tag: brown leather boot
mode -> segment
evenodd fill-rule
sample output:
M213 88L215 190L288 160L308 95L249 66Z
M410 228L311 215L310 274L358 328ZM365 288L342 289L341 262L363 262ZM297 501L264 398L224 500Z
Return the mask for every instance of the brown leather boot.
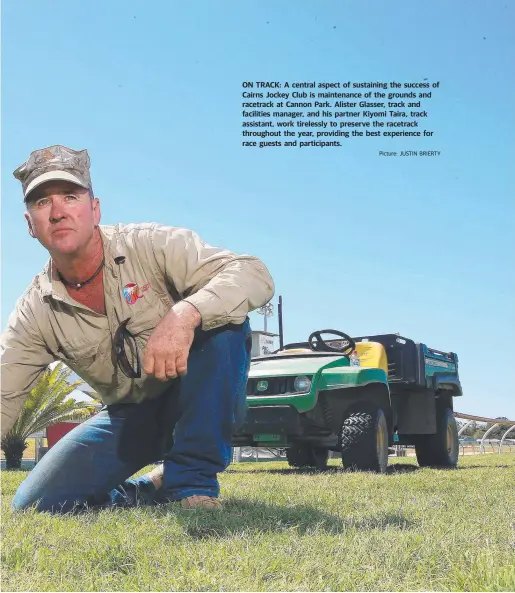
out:
M202 495L193 495L180 500L180 504L182 508L189 509L199 509L197 508L212 510L222 509L222 502L218 498Z

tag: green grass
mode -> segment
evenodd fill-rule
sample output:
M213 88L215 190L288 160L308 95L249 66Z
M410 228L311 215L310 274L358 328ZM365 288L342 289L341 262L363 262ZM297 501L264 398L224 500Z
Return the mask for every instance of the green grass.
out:
M13 494L27 472L2 472L2 591L205 591L515 591L515 454L462 456L458 471L419 469L412 458L393 459L387 475L344 472L334 459L330 470L319 475L289 468L285 462L235 464L220 477L226 507L222 512L186 511L174 506L91 512L77 516L52 516L29 511L14 516L9 509Z

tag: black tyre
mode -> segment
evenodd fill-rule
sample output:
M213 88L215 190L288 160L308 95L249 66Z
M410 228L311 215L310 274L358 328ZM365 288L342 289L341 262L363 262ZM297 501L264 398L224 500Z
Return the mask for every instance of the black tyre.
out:
M316 447L312 446L307 443L300 443L293 445L286 450L287 459L290 466L298 468L307 468L312 467L322 471L326 469L328 458L328 450L321 447Z
M441 408L437 407L437 433L430 435L416 435L415 448L417 459L419 466L425 467L456 468L459 457L459 440L456 422L452 411L449 407Z
M381 408L372 407L368 409L361 407L361 410L349 411L342 425L340 438L342 462L346 469L362 471L386 472L388 461L388 425L385 414Z

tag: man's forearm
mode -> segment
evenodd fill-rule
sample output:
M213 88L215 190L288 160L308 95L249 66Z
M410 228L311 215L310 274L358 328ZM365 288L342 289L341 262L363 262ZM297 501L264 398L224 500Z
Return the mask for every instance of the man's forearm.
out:
M201 324L202 320L201 314L195 306L190 303L185 301L181 301L173 306L170 311L167 315L173 314L180 318L186 325L194 329Z
M203 329L208 330L230 323L243 323L248 313L262 306L271 300L274 295L275 287L270 274L264 264L256 258L248 256L238 256L229 262L204 286L183 300L195 306L201 312L201 320Z
M174 287L182 299L196 307L200 313L202 329L209 330L231 323L242 324L249 312L264 305L273 298L275 290L274 282L265 264L257 257L245 254L239 255L226 249L222 249L208 244L196 233L188 229L161 225L154 225L150 231L150 244L141 243L145 249L150 245L152 253L147 256L155 259L164 275Z

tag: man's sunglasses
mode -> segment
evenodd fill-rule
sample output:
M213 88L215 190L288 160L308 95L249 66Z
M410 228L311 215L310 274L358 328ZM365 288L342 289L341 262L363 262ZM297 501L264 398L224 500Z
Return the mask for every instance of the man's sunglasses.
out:
M141 378L141 364L138 347L135 338L126 327L131 318L128 318L120 324L114 335L114 345L118 364L123 373L129 378Z

